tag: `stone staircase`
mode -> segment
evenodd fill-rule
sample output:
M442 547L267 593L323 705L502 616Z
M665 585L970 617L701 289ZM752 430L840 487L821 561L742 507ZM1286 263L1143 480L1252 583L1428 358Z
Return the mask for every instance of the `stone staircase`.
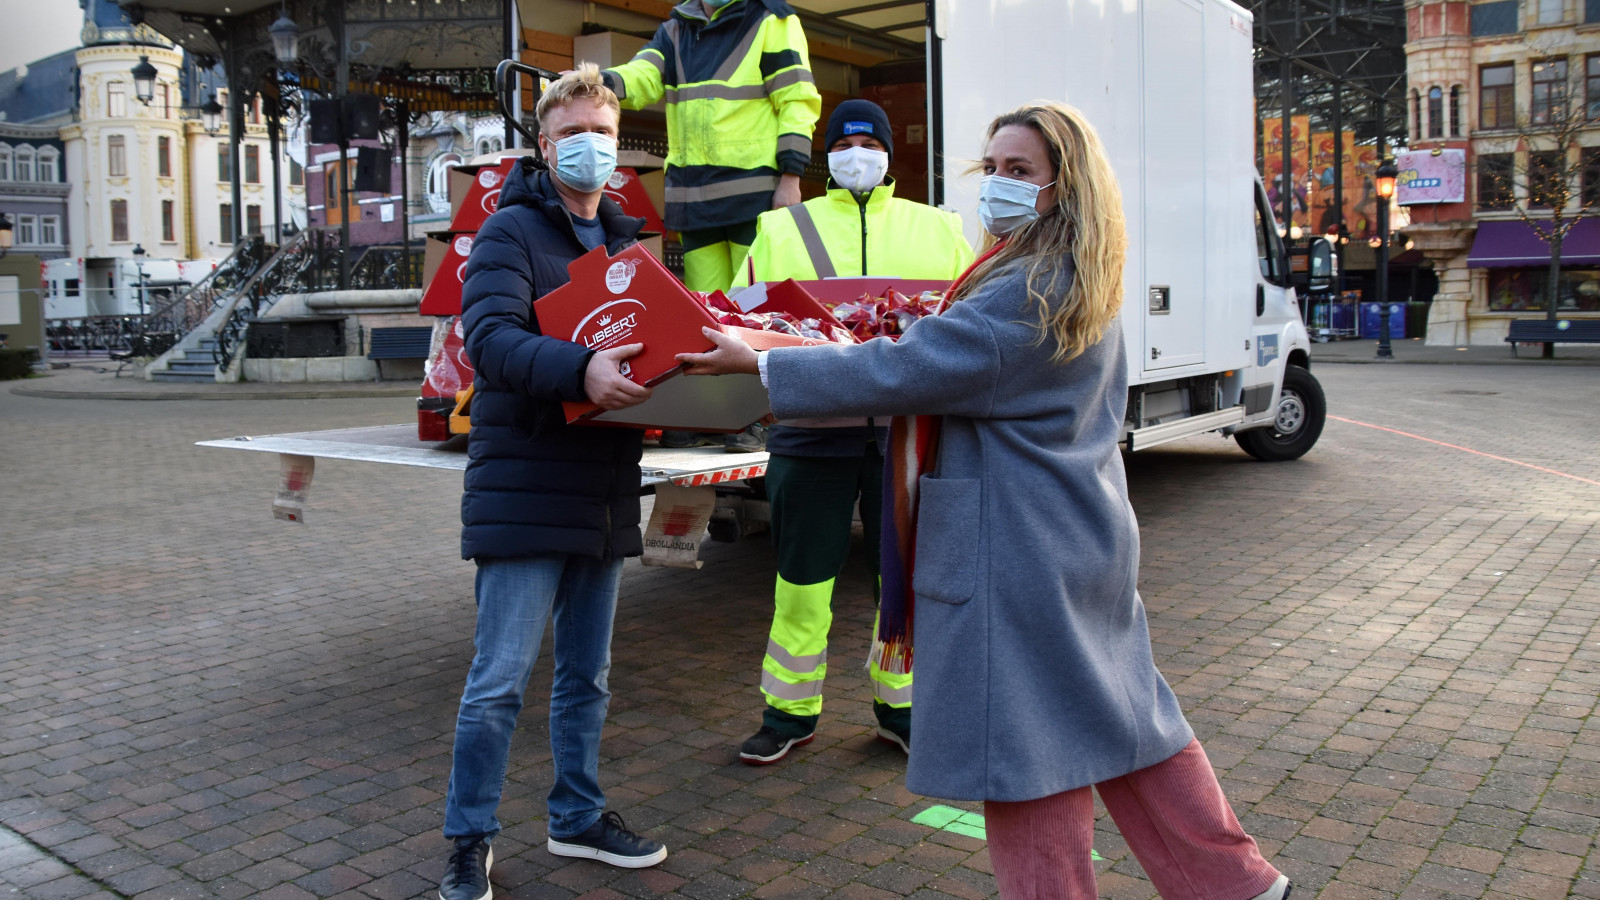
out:
M193 345L186 344L166 360L166 369L152 371L149 376L151 380L178 382L215 382L217 368L214 354L217 344L216 339L207 337L199 340Z

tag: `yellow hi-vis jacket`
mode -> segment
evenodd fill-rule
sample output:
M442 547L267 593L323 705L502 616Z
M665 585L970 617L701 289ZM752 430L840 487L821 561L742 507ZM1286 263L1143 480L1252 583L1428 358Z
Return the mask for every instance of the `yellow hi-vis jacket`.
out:
M649 43L625 64L603 71L603 78L625 108L640 109L664 98L669 144L665 176L665 225L674 230L700 230L752 221L771 208L771 197L781 174L800 174L810 161L812 137L822 104L810 67L806 39L795 11L780 0L733 0L706 18L698 0L690 0L675 7Z
M897 278L954 280L975 258L957 214L893 196L892 179L874 189L863 204L848 190L830 186L826 194L789 208L766 212L757 219L758 234L745 262L737 269L733 287L742 287L754 281L802 280L866 275Z

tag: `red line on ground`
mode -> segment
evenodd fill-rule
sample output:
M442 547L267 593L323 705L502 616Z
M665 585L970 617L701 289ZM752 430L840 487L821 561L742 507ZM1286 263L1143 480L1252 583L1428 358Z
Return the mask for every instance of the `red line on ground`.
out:
M1383 431L1504 462L1567 478L1600 487L1600 482L1552 469L1516 460L1487 453L1386 427L1332 415L1326 418Z

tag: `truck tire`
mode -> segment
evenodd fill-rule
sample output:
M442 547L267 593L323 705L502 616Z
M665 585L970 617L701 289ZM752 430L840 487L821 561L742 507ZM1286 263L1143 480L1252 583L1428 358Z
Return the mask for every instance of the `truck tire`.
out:
M1319 438L1325 424L1326 402L1324 393L1319 383L1307 369L1289 364L1285 370L1282 390L1275 420L1270 426L1235 433L1234 437L1239 446L1252 456L1263 461L1283 461L1297 459L1309 451Z

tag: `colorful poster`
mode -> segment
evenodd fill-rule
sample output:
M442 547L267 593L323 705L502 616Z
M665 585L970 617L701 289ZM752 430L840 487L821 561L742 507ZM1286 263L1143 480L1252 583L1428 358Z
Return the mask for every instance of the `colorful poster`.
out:
M1465 193L1465 151L1458 149L1446 149L1437 151L1413 151L1401 152L1396 155L1396 165L1399 173L1396 182L1396 203L1402 205L1463 202Z
M1354 147L1347 159L1343 177L1345 224L1352 240L1363 240L1376 234L1377 228L1376 220L1377 200L1373 179L1379 163L1377 147L1371 144Z
M1340 217L1335 194L1335 172L1342 166L1348 168L1354 147L1353 135L1347 132L1341 134L1342 152L1336 152L1333 132L1319 132L1312 135L1311 146L1311 223L1313 233L1323 235L1336 232ZM1342 174L1344 190L1347 194L1353 186L1347 174Z
M1305 225L1309 223L1309 193L1308 174L1310 166L1309 143L1309 115L1290 116L1289 127L1290 171L1286 179L1282 171L1285 134L1281 118L1262 119L1263 180L1275 215L1282 219L1284 207L1284 190L1292 194L1292 222L1282 225L1298 224Z

